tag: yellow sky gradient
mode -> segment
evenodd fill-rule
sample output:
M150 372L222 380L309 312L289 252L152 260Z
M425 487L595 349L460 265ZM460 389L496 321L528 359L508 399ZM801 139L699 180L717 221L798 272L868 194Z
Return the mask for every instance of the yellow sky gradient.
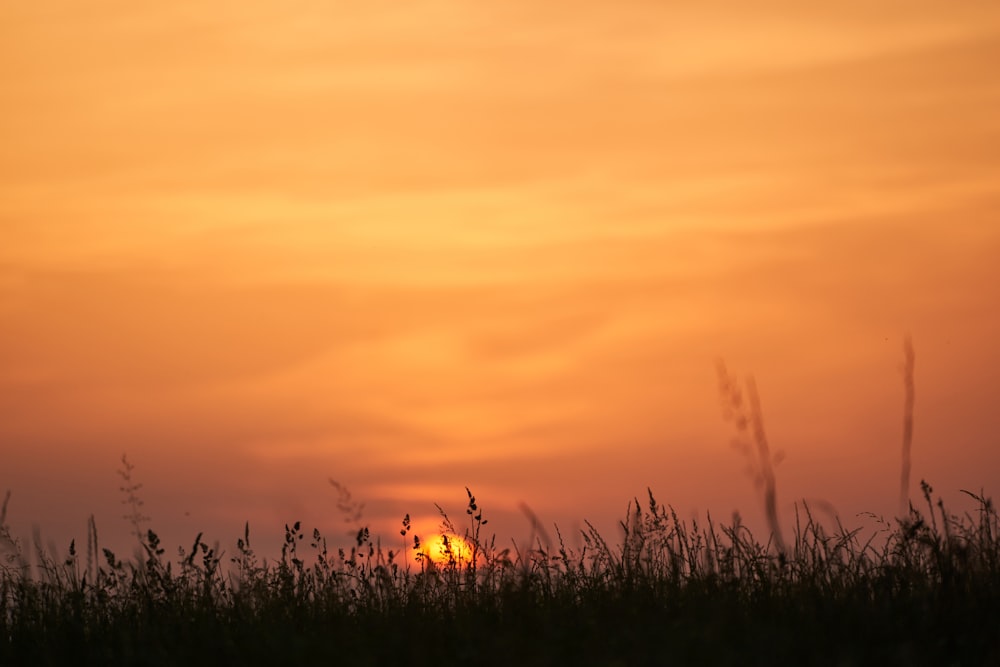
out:
M10 522L23 532L35 520L49 536L80 536L91 511L109 536L125 532L115 469L123 451L136 464L154 526L179 542L199 532L235 540L245 520L277 540L284 521L341 530L330 476L366 502L366 520L390 536L405 511L429 531L438 502L460 515L467 484L505 538L528 536L520 501L569 530L587 518L612 531L629 498L649 488L681 511L760 519L760 503L719 409L715 361L757 377L772 446L788 455L777 471L783 515L802 497L830 502L850 523L861 510L892 513L897 493L902 403L902 338L911 332L918 356L914 471L958 503L958 488L996 490L999 467L997 389L1000 287L1000 5L985 1L796 3L532 2L69 2L6 2L0 11L0 488L12 490Z

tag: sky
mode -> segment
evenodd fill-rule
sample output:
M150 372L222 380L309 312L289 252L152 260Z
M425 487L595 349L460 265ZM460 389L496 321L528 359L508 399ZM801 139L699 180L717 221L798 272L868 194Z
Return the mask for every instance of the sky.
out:
M749 525L764 526L761 497L721 406L717 366L756 380L776 469L780 517L790 527L799 500L855 526L864 510L891 517L899 492L903 404L903 340L910 335L916 354L912 493L924 478L959 511L965 489L999 491L1000 328L1000 4L985 1L707 2L242 1L14 1L0 5L0 491L11 491L6 521L29 544L33 526L60 551L94 518L106 544L129 545L119 470L127 453L149 523L172 549L201 531L229 545L250 525L266 551L296 519L339 539L359 525L338 508L334 479L364 506L361 521L394 545L405 512L424 535L439 525L437 503L464 527L468 486L502 544L532 536L525 507L569 538L589 520L612 538L630 500L651 491L685 518L741 514Z

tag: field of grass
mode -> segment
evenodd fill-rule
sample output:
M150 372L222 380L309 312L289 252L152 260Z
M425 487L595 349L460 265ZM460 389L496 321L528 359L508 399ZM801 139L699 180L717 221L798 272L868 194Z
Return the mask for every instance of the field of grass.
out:
M780 460L769 448L753 379L743 386L720 365L719 378L724 417L736 426L737 440L760 489L770 533L758 541L736 515L729 524L686 522L652 496L630 504L617 540L610 542L588 523L579 540L549 539L531 515L537 536L528 544L499 548L473 493L467 489L466 515L460 527L441 511L447 541L441 554L432 560L405 515L394 538L384 542L362 527L352 548L330 548L320 531L286 524L280 558L266 559L255 553L248 524L232 555L224 555L199 535L172 559L146 522L130 462L123 456L124 501L139 547L136 558L122 559L100 545L93 518L82 550L73 541L61 557L35 544L28 554L6 525L7 497L0 512L0 666L86 664L175 665L179 664L522 665L972 665L1000 666L1000 517L986 493L965 491L977 509L957 517L921 482L922 500L916 508L908 502L910 450L913 427L913 352L907 338L900 517L888 521L869 514L866 531L818 522L806 503L798 504L790 537L778 522L774 464ZM333 482L341 496L338 507L356 521L361 513L345 488Z
M501 550L485 534L483 512L470 492L465 527L446 523L473 548L471 557L456 553L444 562L406 558L415 541L405 517L392 550L362 530L351 549L328 549L324 537L297 524L286 526L281 557L269 562L255 555L248 525L234 553L223 558L199 536L171 559L152 530L140 537L144 557L124 560L98 545L96 527L91 524L86 546L71 544L63 558L34 548L33 562L3 524L0 570L0 665L127 664L309 664L730 665L1000 665L1000 523L992 501L976 493L977 512L953 517L923 484L925 505L899 520L877 522L871 532L823 527L802 504L790 539L781 546L756 540L743 525L686 522L652 497L632 504L621 524L622 539L610 543L589 525L579 549L566 548L562 534L549 549L542 542Z

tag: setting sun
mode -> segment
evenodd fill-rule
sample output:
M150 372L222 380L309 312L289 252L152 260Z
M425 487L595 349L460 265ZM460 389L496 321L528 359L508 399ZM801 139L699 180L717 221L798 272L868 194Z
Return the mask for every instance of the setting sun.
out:
M462 537L451 534L437 534L422 543L419 553L428 558L436 564L443 565L454 562L460 565L473 562L474 552L471 544Z

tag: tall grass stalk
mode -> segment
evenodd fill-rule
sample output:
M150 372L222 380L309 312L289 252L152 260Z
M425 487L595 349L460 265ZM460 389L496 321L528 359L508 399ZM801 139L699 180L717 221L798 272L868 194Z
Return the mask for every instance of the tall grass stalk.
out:
M735 424L738 438L732 444L744 453L750 464L750 472L756 484L762 490L765 514L776 551L783 556L787 551L778 515L777 490L774 466L783 456L779 453L772 455L765 431L761 407L755 379L751 375L746 378L746 399L737 378L729 374L724 364L720 361L717 367L724 419Z
M911 337L907 335L904 339L904 362L903 366L904 388L904 397L901 468L899 503L899 516L905 516L909 500L909 489L910 483L915 395L914 369L915 365L915 355Z

